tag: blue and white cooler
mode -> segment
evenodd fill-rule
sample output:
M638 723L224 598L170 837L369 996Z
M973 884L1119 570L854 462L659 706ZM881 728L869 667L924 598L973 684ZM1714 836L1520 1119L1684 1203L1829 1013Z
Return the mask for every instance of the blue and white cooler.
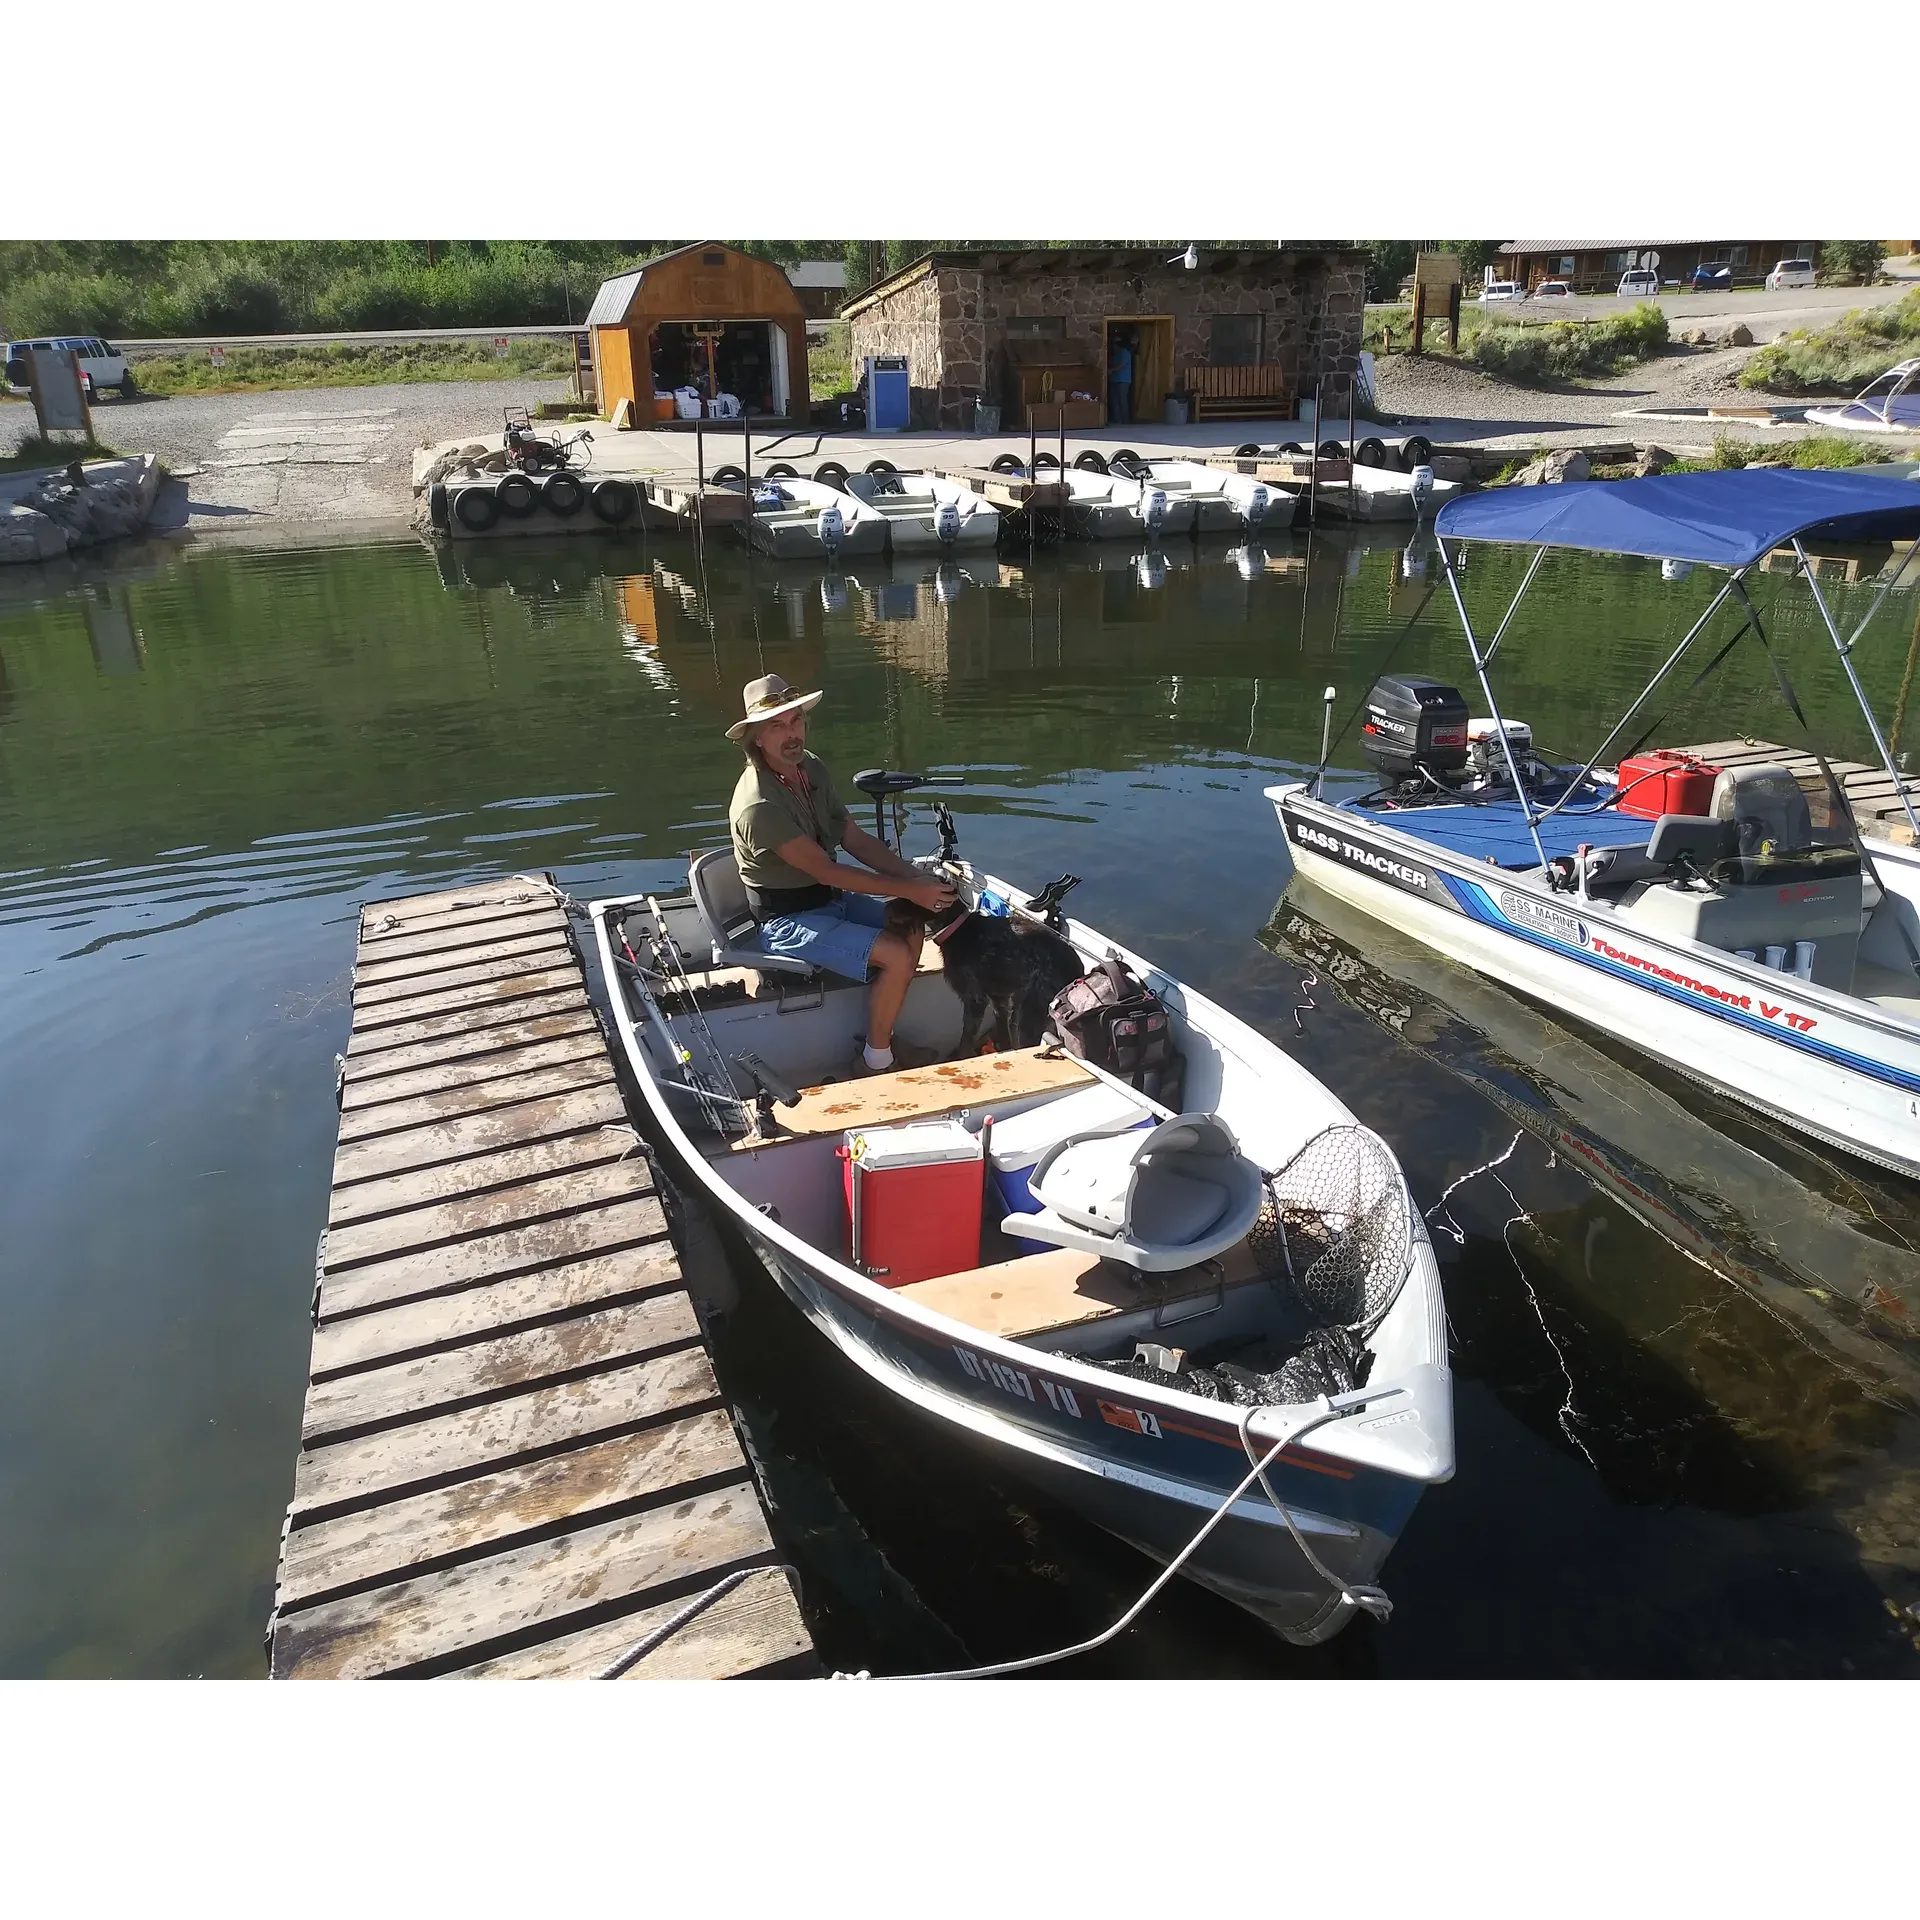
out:
M1040 1159L1054 1144L1079 1135L1112 1135L1153 1125L1157 1116L1128 1092L1099 1082L1000 1121L991 1129L989 1153L994 1189L1006 1212L1038 1212L1039 1203L1030 1192L1029 1176Z

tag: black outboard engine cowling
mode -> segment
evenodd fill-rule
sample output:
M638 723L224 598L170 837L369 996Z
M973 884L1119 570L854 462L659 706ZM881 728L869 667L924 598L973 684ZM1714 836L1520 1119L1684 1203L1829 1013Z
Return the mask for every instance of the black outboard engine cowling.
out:
M1367 696L1361 745L1368 758L1384 777L1395 780L1411 777L1420 767L1440 781L1463 775L1468 763L1467 727L1468 707L1460 692L1451 685L1416 676L1389 676L1378 679Z

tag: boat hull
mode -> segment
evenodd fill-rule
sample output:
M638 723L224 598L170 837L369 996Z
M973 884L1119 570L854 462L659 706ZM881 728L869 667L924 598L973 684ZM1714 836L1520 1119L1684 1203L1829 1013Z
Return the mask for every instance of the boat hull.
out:
M609 955L607 913L621 902L593 906L596 950L626 1057L647 1106L651 1132L809 1322L860 1369L908 1405L994 1447L1015 1468L1102 1527L1165 1562L1188 1543L1251 1469L1238 1410L1101 1370L1071 1354L1001 1339L934 1312L860 1275L767 1216L723 1179L687 1132L657 1074ZM1182 1568L1184 1575L1250 1611L1291 1641L1313 1644L1340 1630L1356 1609L1337 1587L1373 1583L1426 1485L1452 1477L1451 1389L1438 1265L1416 1210L1407 1276L1386 1329L1401 1315L1393 1365L1377 1365L1399 1392L1285 1449L1266 1477L1294 1527L1255 1485ZM1268 1043L1190 990L1180 988L1187 1018L1240 1052L1271 1052L1282 1075L1307 1078ZM1145 962L1075 924L1070 934L1082 951L1113 951L1145 977L1159 978ZM1248 1419L1256 1459L1273 1446L1270 1408ZM1171 1330L1214 1310L1210 1302L1161 1323ZM1334 1580L1316 1571L1299 1549L1295 1527ZM1352 1119L1317 1085L1330 1123Z
M1678 945L1566 895L1553 896L1366 816L1312 799L1303 785L1268 789L1294 865L1328 892L1476 970L1609 1034L1804 1133L1920 1179L1920 1028L1845 996L1723 953Z

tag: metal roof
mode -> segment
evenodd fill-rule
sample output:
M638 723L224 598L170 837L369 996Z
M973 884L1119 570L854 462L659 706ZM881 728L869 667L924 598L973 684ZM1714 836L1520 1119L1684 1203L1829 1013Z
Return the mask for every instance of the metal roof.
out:
M844 262L820 261L803 261L786 268L789 281L797 287L811 287L831 289L843 289L846 283L846 270Z
M1585 251L1626 251L1650 248L1680 247L1725 244L1722 240L1680 239L1583 239L1579 240L1511 240L1499 243L1497 250L1500 254L1561 253L1577 253Z
M625 318L643 275L643 268L608 279L599 288L585 321L586 326L619 325Z

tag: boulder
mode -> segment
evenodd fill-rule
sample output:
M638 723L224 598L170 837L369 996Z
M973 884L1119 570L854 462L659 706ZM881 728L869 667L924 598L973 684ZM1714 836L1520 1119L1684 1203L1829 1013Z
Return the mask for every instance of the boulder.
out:
M1640 453L1633 470L1634 477L1649 477L1660 473L1673 464L1676 456L1669 450L1657 445L1650 445Z
M1752 346L1754 337L1751 330L1744 322L1734 322L1721 336L1722 346L1743 347Z
M1591 463L1583 450L1575 449L1554 449L1530 463L1513 476L1510 485L1560 484L1570 481L1585 481L1591 477Z
M1465 456L1435 454L1430 457L1429 463L1436 479L1454 482L1466 482L1472 479L1472 461Z

